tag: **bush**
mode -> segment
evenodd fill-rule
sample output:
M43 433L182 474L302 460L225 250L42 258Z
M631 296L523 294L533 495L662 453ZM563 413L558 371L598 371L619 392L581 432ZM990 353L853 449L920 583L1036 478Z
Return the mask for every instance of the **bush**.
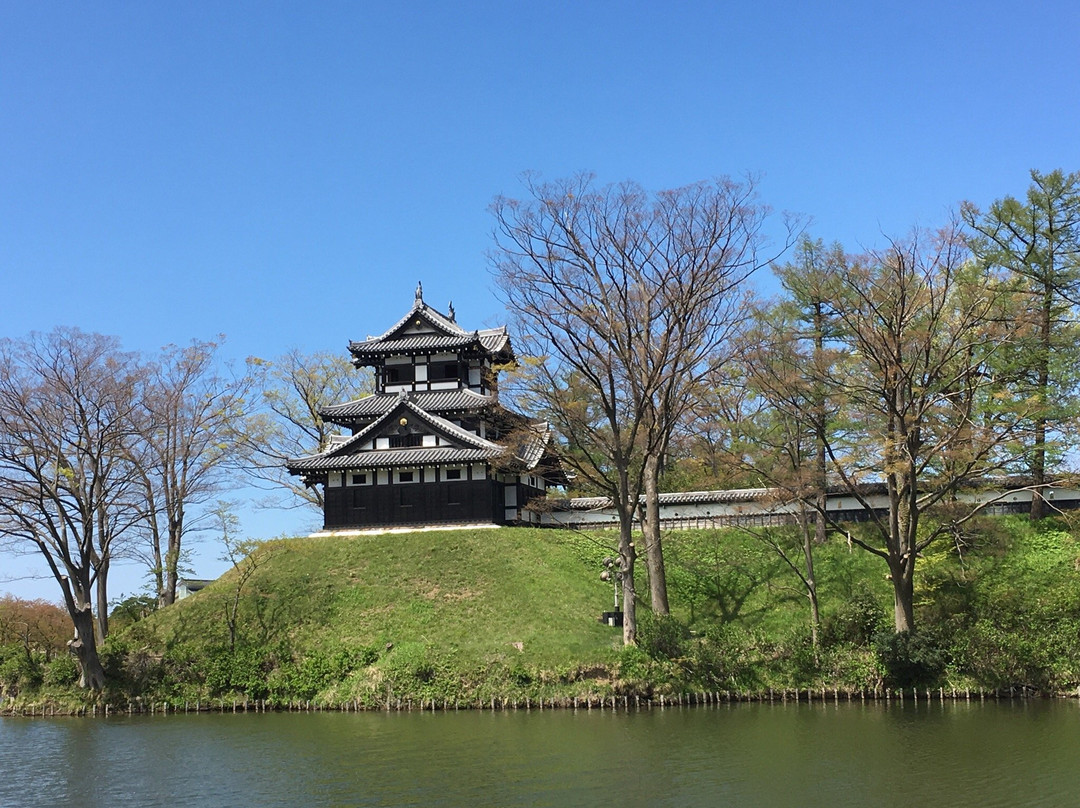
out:
M42 670L40 654L28 657L24 650L17 646L8 646L0 650L0 693L13 696L25 690L36 688L42 683Z
M267 678L270 668L268 661L259 649L251 647L239 647L233 650L226 646L220 646L207 650L203 670L206 684L211 694L219 695L231 692L239 692L256 699L265 698L268 694Z
M741 690L745 691L758 689L761 685L763 648L764 640L759 634L731 624L709 627L703 636L688 649L687 665L691 674L697 682L709 688Z
M958 635L955 642L955 658L960 667L983 685L998 689L1016 686L1031 687L1046 693L1074 689L1080 679L1080 649L1076 641L1080 631L1077 619L1064 617L1051 623L1035 619L1025 625L1001 625L994 620L981 619Z
M296 664L281 667L283 675L278 677L279 687L286 686L291 697L303 699L313 699L317 693L338 682L342 681L355 670L373 664L378 658L377 652L370 648L352 649L340 648L334 651L314 651L306 656Z
M60 654L44 665L42 678L45 685L50 686L62 687L74 685L79 680L79 668L71 654Z
M823 621L821 636L826 645L838 643L851 643L858 646L869 646L873 644L875 636L882 631L887 618L886 613L875 595L867 589L856 591Z
M677 659L685 656L687 640L691 637L689 629L675 618L669 615L657 615L647 611L638 622L637 642L639 646L651 657L658 660Z
M625 693L650 693L653 685L664 679L654 657L639 645L622 646L619 651L618 660L615 671L617 681L616 690Z
M386 680L392 691L426 697L442 696L447 697L456 695L458 683L449 681L446 663L435 651L420 643L400 643L384 658L381 666Z
M939 639L931 632L893 632L883 629L875 639L875 647L880 661L885 670L887 685L899 688L933 684L939 679L949 661L948 654L941 646Z

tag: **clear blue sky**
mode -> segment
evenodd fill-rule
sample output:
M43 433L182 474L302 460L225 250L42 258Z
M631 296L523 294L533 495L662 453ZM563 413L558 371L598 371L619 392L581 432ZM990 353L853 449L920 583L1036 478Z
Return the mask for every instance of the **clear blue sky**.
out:
M761 198L774 208L810 216L812 234L856 250L919 225L937 225L964 198L981 204L1026 190L1030 168L1080 170L1080 5L1073 2L640 2L305 2L69 3L0 1L0 336L19 337L65 324L119 336L127 348L145 350L224 333L231 356L275 356L292 347L333 350L389 326L410 304L417 279L436 307L452 298L463 325L495 325L504 319L487 271L493 196L518 194L523 170L555 178L590 169L604 182L633 179L654 190L726 174L762 173ZM34 560L0 557L0 590L55 599L55 583L17 581L36 566ZM311 527L295 515L249 514L244 526L257 536ZM135 572L117 577L116 595L139 588ZM223 569L207 549L198 572L212 576Z

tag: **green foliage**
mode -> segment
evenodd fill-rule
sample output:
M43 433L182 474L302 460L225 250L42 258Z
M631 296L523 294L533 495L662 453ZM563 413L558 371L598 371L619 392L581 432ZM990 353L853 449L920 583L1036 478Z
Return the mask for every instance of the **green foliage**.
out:
M1029 686L1046 691L1073 689L1080 681L1080 577L1078 570L1080 545L1062 523L1044 519L1035 526L1020 518L1007 520L1012 538L1006 550L978 560L978 574L971 583L970 608L952 615L942 623L951 627L955 667L989 687Z
M893 636L888 618L891 587L874 558L850 550L840 536L815 549L822 618L817 649L810 638L809 611L792 573L784 570L757 537L736 530L672 532L672 616L657 616L641 609L637 647L621 648L619 632L598 623L599 613L611 607L611 588L599 580L600 561L607 552L603 534L593 537L553 530L509 529L276 542L240 592L236 650L230 650L226 611L236 594L235 570L199 594L115 632L102 653L112 686L129 697L203 700L237 698L383 705L389 700L483 701L591 694L652 694L707 690L745 691L952 685L992 687L1027 686L1047 691L1073 690L1080 682L1080 545L1066 525L1005 518L965 536L961 554L944 547L925 560L928 574L919 596L919 636ZM30 692L44 684L60 686L72 670L67 655L45 679L44 658L28 666L24 648L0 651L0 686ZM709 603L727 597L724 609Z
M127 597L115 605L109 617L111 631L118 631L143 619L157 610L157 600L153 595L144 594Z
M822 641L826 644L848 643L857 646L869 646L877 634L886 628L887 620L886 612L877 596L872 592L864 589L855 591L849 598L841 602L823 622Z
M414 695L421 698L448 697L454 696L460 691L458 679L446 657L423 643L411 642L397 645L387 654L381 669L388 692Z
M671 615L657 615L650 612L639 613L637 641L640 648L651 657L658 660L677 659L685 655L686 645L690 637L689 628Z
M315 650L297 661L287 659L279 663L268 675L267 687L271 696L278 701L289 701L294 699L311 700L335 683L345 680L354 671L373 664L378 660L378 653L372 648L348 649L342 647L332 651Z
M209 693L213 695L223 695L231 693L240 693L254 699L266 698L269 693L267 685L267 676L271 668L270 662L264 650L254 646L244 646L233 648L226 646L217 646L206 650L207 654L202 670Z
M664 675L669 671L643 647L630 645L620 649L616 666L616 676L619 683L618 689L624 692L650 692L659 684L663 690L668 688L664 687L672 677Z
M14 696L26 690L38 687L42 682L43 674L42 669L43 655L35 653L28 655L22 647L16 645L0 646L0 694Z
M73 657L67 653L56 656L44 664L42 672L42 681L45 686L56 687L65 687L75 685L79 677L79 669Z
M886 630L879 633L875 638L875 647L890 686L899 688L930 685L937 682L949 661L947 651L942 647L939 639L930 632L895 632Z
M155 691L166 678L167 674L163 661L163 655L130 637L111 635L100 651L100 657L108 681L113 690L120 690L132 696L141 696Z
M761 633L738 626L721 624L709 627L699 641L689 649L688 658L689 668L695 680L708 687L726 690L757 690L762 684L763 680L760 662L769 655L765 648L766 640Z

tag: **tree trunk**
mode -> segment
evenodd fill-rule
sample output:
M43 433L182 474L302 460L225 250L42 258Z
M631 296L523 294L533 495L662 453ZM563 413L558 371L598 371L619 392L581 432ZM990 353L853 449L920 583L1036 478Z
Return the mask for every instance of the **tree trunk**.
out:
M1040 329L1040 348L1038 356L1038 366L1037 393L1040 411L1034 423L1034 448L1031 467L1034 486L1032 493L1030 516L1031 521L1038 521L1046 516L1046 505L1043 495L1043 487L1046 482L1046 438L1047 426L1046 409L1049 398L1050 387L1049 359L1051 350L1052 320L1054 297L1052 288L1047 284L1043 290Z
M155 530L154 534L152 549L154 585L157 597L157 604L159 608L166 605L165 596L165 588L163 570L163 561L160 549L160 539Z
M184 529L184 510L181 502L171 515L169 519L167 540L168 546L165 558L165 579L164 600L166 606L175 603L182 540Z
M108 635L109 629L108 620L109 608L107 590L107 582L109 570L109 562L107 558L98 568L95 586L97 605L97 618L95 622L97 631L96 640L98 644L103 643Z
M668 615L670 611L666 582L666 573L663 555L659 513L659 459L651 455L645 462L644 482L645 486L645 518L642 522L646 553L646 563L649 576L650 594L652 611L656 614Z
M624 507L620 509L619 570L621 576L623 608L623 637L624 645L636 645L636 595L634 577L636 550L632 540L633 522L633 503L625 503Z
M825 516L827 501L827 447L828 438L826 427L827 412L826 395L821 384L815 379L815 385L813 407L815 441L814 454L814 469L816 493L816 506L818 510L815 520L815 542L822 546L827 540L827 526ZM815 375L820 371L821 358L824 352L824 334L826 318L822 301L816 301L814 311L814 355Z
M803 507L801 515L804 562L805 562L805 583L811 611L811 625L812 643L816 657L819 644L818 632L820 623L819 602L814 571L813 550L814 539L811 538L805 507ZM820 524L823 520L820 514L816 522Z
M170 546L165 558L164 585L160 600L166 606L175 603L178 575L179 541L174 548L171 534L169 540Z
M1043 487L1046 483L1045 464L1045 439L1046 432L1045 419L1039 418L1035 426L1035 446L1032 459L1032 478L1033 486L1030 513L1030 521L1038 521L1046 517L1046 505L1043 493Z
M914 631L915 624L913 606L914 599L913 590L913 577L897 571L893 576L895 629L897 633Z
M896 633L915 630L914 609L914 585L916 533L917 517L913 514L905 513L895 524L901 529L895 533L891 543L889 564L894 593L894 616Z
M95 620L89 603L84 603L77 607L72 617L75 632L75 636L68 644L80 667L79 687L90 690L102 690L105 684L105 674L98 655L95 633Z
M819 545L824 545L827 541L827 522L825 516L825 512L827 505L827 494L823 492L819 492L816 507L817 511L814 518L814 542Z

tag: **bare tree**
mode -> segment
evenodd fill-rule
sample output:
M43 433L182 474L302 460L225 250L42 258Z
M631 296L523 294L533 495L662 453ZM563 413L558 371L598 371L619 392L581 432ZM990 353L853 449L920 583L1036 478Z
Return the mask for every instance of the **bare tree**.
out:
M566 442L567 461L582 480L611 498L620 520L619 567L623 579L624 641L633 644L636 634L633 572L636 553L632 535L640 494L645 493L646 552L654 611L667 613L667 595L657 508L662 461L673 433L704 378L724 358L731 327L743 314L738 287L761 263L762 225L769 210L757 202L754 180L741 183L723 179L650 195L633 182L597 189L590 174L548 184L526 179L527 201L497 198L492 207L497 223L494 263L497 282L532 360L522 375L528 404L547 414Z
M646 242L648 252L639 256L641 277L652 296L634 340L638 343L635 365L648 371L641 386L649 435L644 466L645 516L643 526L653 610L665 614L669 612L659 519L659 486L665 458L679 425L688 418L710 382L731 363L736 333L747 317L749 295L744 283L751 274L776 258L777 254L763 254L765 239L762 231L770 210L758 202L754 178L740 183L725 179L658 194ZM789 248L797 222L788 219L781 253Z
M132 461L143 495L143 527L147 538L145 555L153 576L159 607L174 603L182 551L193 526L193 510L217 492L230 469L235 469L235 443L247 414L253 382L252 375L234 375L222 370L217 359L221 341L194 341L186 347L166 346L158 360L149 366L142 390L138 440L133 443Z
M225 596L224 609L226 626L229 634L229 644L230 652L235 652L239 633L240 621L240 607L244 589L250 579L263 564L272 557L272 550L268 549L266 544L252 539L243 539L239 537L240 522L234 511L234 503L220 499L210 511L216 529L220 531L223 554L221 560L229 562L235 572L232 591Z
M1023 324L1010 316L1008 288L991 272L972 263L955 225L933 234L916 233L904 241L893 242L887 250L855 259L840 270L836 311L848 356L829 384L851 418L849 433L829 433L826 447L832 471L845 491L863 505L871 530L862 536L851 533L854 543L886 561L894 591L896 632L914 630L914 585L917 557L929 544L973 517L979 508L961 506L934 525L921 518L936 507L948 504L963 483L984 478L1015 461L1013 446L1022 433L1027 405L1022 398L1011 397L1004 380L990 372L994 355L1020 337ZM887 513L876 512L865 495L867 482L882 483L889 499Z
M74 629L70 647L80 666L82 688L102 689L105 678L98 654L98 643L107 632L107 574L116 544L131 523L130 470L125 447L130 438L140 368L134 356L120 351L116 339L69 329L58 329L46 335L35 334L24 340L0 341L0 535L16 549L39 552L58 585ZM97 620L94 613L95 588L97 599Z
M310 506L323 511L323 492L320 486L306 486L285 470L285 461L323 449L338 429L323 419L321 412L325 407L345 402L373 392L373 379L357 371L345 356L327 352L304 353L295 349L272 361L253 357L248 360L249 368L257 374L262 391L260 406L248 419L241 441L250 473L261 483L276 492L285 491L291 504Z

